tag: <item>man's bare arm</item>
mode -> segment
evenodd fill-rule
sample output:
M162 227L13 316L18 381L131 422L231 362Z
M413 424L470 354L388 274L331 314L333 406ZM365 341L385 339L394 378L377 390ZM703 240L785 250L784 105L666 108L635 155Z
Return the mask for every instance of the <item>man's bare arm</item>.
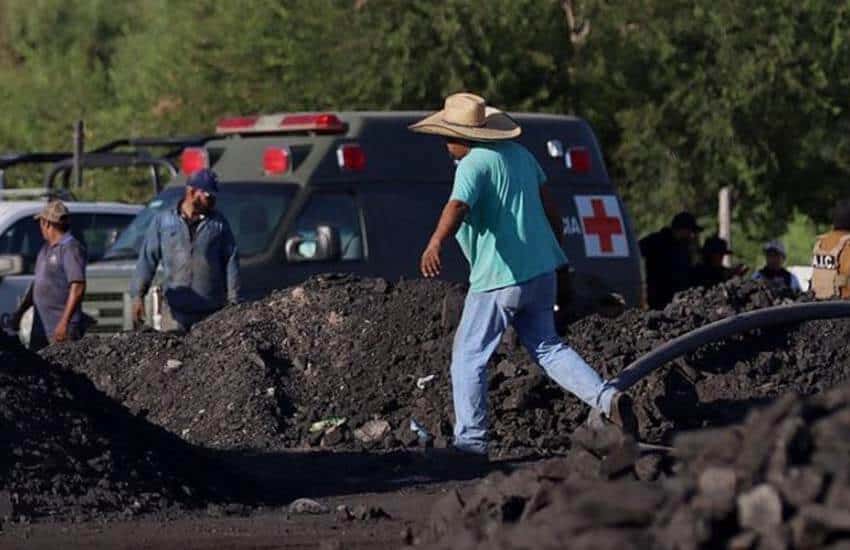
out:
M441 268L440 251L443 243L456 234L469 210L468 205L461 201L451 199L444 208L435 230L422 256L420 267L423 275L427 277L434 277L439 275Z
M82 302L85 292L86 286L86 282L72 282L69 287L69 295L61 318L54 334L54 340L59 341L63 341L67 339L68 335L67 330L72 316Z

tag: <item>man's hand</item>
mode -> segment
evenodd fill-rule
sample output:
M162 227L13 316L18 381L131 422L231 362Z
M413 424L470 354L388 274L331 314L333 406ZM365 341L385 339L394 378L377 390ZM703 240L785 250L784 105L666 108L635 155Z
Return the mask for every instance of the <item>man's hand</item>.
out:
M441 258L440 260L441 245L439 241L431 240L423 253L421 260L421 271L424 276L430 278L438 276L441 270Z
M68 340L68 322L60 320L54 331L52 338L53 343L57 343L64 342Z
M425 277L430 278L438 276L441 271L441 262L440 255L442 242L456 234L469 210L469 205L459 200L451 199L445 206L438 222L437 227L422 256L420 264L420 270Z
M145 309L144 302L142 298L138 298L133 302L132 317L134 324L138 324L143 322L145 317Z

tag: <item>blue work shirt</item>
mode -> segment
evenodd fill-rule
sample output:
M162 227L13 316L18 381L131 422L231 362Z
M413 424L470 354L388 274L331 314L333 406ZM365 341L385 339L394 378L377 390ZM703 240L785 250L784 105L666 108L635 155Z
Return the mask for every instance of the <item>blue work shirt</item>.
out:
M179 312L192 313L203 313L215 311L228 303L238 303L240 287L238 250L229 223L219 212L214 211L201 219L191 232L187 223L180 214L180 203L176 209L169 209L159 213L151 222L142 245L130 289L132 297L137 298L146 295L159 263L163 265L164 277L163 290L169 307Z
M71 282L85 282L86 254L85 249L79 241L68 232L57 243L52 245L45 243L40 250L36 261L33 285L33 300L36 312L41 321L47 338L51 338L64 312L69 297ZM69 334L76 334L81 320L81 311L79 307L73 312L69 322Z
M510 141L489 143L476 143L457 166L451 200L458 200L469 206L469 211L456 236L462 250L470 264L470 289L474 292L483 292L519 284L555 270L566 262L566 258L558 242L544 211L539 189L546 179L544 172L532 154L520 144Z

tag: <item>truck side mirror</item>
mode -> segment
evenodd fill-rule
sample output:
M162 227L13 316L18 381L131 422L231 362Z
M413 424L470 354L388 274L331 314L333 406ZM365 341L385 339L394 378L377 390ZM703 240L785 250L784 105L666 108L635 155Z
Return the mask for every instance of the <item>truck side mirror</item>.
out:
M23 274L24 270L24 260L22 255L0 255L0 277Z
M315 237L311 239L298 235L293 236L288 239L285 246L286 259L291 262L339 261L341 257L341 242L339 232L336 228L326 225L320 225L315 230Z

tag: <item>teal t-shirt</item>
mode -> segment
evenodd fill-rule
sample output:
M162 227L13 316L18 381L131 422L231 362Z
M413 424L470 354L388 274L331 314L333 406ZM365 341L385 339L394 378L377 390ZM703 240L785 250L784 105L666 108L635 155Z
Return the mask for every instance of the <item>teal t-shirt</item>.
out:
M546 180L544 172L532 154L523 146L514 142L476 143L467 156L458 163L451 199L464 202L470 209L456 236L462 250L470 264L470 283L472 292L482 292L519 284L556 269L567 261L558 243L544 212L540 195L540 187Z

